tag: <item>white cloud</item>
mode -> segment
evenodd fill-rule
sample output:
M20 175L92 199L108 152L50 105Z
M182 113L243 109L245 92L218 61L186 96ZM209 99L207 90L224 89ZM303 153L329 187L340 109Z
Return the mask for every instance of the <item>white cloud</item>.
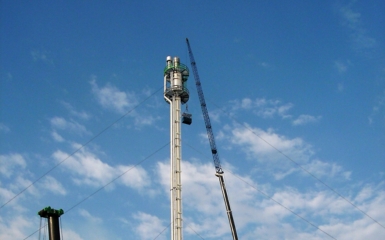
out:
M282 162L283 155L276 150L278 150L293 159L299 163L307 162L309 158L313 153L310 145L306 143L300 138L289 139L282 135L275 133L273 129L268 129L267 131L257 128L252 128L247 125L247 128L241 127L234 127L229 134L229 138L232 144L240 146L244 149L249 156L255 158L259 161L264 162L270 162L276 164L285 164ZM283 161L288 161L285 158Z
M383 234L383 229L366 216L362 214L350 204L331 191L314 189L302 191L292 187L285 187L281 189L275 189L268 184L262 185L248 177L230 173L225 168L226 183L235 222L241 239L255 239L256 234L262 239L328 239L327 235L318 230L285 208L289 209L338 239L376 239L380 239ZM210 164L202 164L183 161L182 170L184 174L182 180L185 230L186 234L193 236L197 233L204 238L215 238L222 239L231 238L230 231L219 183L214 174L214 167ZM385 204L385 193L382 183L377 186L366 186L351 196L345 196L377 220L382 223L385 219L378 209L382 209ZM164 189L169 189L169 163L159 163L158 165L160 181ZM351 235L352 231L359 235L355 238ZM266 194L276 201L267 198L264 194ZM165 194L169 195L169 191L164 191ZM248 233L244 234L246 227ZM279 202L283 207L274 201ZM259 193L257 189L264 193Z
M120 114L126 114L130 111L129 117L133 117L135 127L139 129L144 126L155 126L155 124L161 117L154 115L154 111L147 111L142 107L139 113L134 109L138 106L140 97L144 96L148 101L148 98L151 94L151 89L145 88L140 92L120 91L117 87L112 85L108 83L103 87L99 87L96 81L94 76L90 82L93 93L98 103L105 109L114 111ZM152 109L159 108L159 102L155 101L155 103L147 104L146 107Z
M377 115L380 115L382 123L383 122L385 122L385 90L384 90L382 95L381 95L376 98L376 102L372 109L372 112L370 116L368 117L369 123L370 124L374 123L374 121Z
M341 61L334 61L334 66L340 74L344 73L346 72L348 68L347 64L346 64Z
M345 87L343 83L339 83L337 87L338 91L340 92L344 91Z
M64 142L65 140L62 136L55 131L52 131L51 134L52 137L55 141L60 142Z
M138 189L140 189L144 187L149 186L150 181L149 177L147 173L142 167L138 166L134 167L135 166L126 166L120 165L115 168L118 169L118 172L128 172L122 176L120 180L125 186L129 186Z
M193 236L197 233L204 236L204 238L211 237L220 237L230 233L226 212L220 187L218 179L215 175L215 169L213 165L209 163L205 164L195 164L188 161L183 161L182 168L183 175L182 180L184 212L185 232ZM242 226L246 224L244 218L251 217L255 211L243 208L245 201L250 201L255 193L252 188L243 183L239 183L239 181L234 181L233 175L227 175L227 188L233 196L237 196L237 198L230 198L231 204L237 205L238 215L243 217L238 219L237 225ZM158 162L159 175L161 184L163 185L163 189L169 189L170 180L169 171L170 164ZM169 191L163 192L169 196Z
M113 231L112 231L106 227L106 222L100 217L96 216L88 211L84 209L79 209L77 215L81 217L81 223L77 226L71 229L76 229L76 232L71 232L70 234L75 236L75 239L96 239L100 240L115 239L119 239L115 235ZM64 239L72 239L65 235L64 234ZM101 211L97 211L98 213Z
M319 116L315 117L310 115L309 115L304 114L300 115L297 119L293 120L292 124L296 126L300 125L304 125L308 123L313 123L319 121L321 118L321 116Z
M312 160L312 161L303 166L303 168L318 177L324 176L333 177L337 177L337 176L341 177L346 180L350 180L351 172L349 171L344 171L342 167L342 166L339 165L335 163L330 163L324 162L320 160Z
M24 239L28 232L31 228L33 221L21 215L19 215L13 214L15 215L7 216L7 220L3 219L4 215L2 218L0 215L0 239L4 240L23 239Z
M32 184L32 181L20 175L15 178L13 183L12 184L11 183L9 188L15 192L19 192L24 189L28 189L27 191L32 194L34 195L38 195L38 193L34 185L30 185Z
M291 103L287 103L285 104L278 100L274 100L262 98L258 98L254 100L249 98L245 98L241 100L234 100L229 103L232 105L232 110L237 110L241 109L246 110L251 110L255 114L263 118L272 118L278 116L284 119L293 117L287 113L294 105Z
M156 117L149 115L137 115L135 119L135 125L140 127L143 126L148 126L152 125L157 122L160 118L161 117Z
M91 222L96 223L101 223L104 221L101 218L97 217L94 216L90 214L87 210L83 209L80 209L79 211L79 215Z
M15 170L19 169L20 168L24 169L27 165L26 161L25 161L23 156L21 154L13 153L14 154L0 155L0 173L4 176L8 178L14 174Z
M78 111L70 104L64 101L62 101L61 104L68 110L70 114L77 117L81 119L87 120L91 118L91 115L88 113L84 111Z
M141 166L135 166L124 165L112 166L104 162L92 153L83 148L71 157L66 153L59 150L53 153L53 158L58 162L60 162L67 158L62 164L66 171L69 171L72 176L74 182L78 184L82 184L94 186L102 186L108 183L120 175L127 171L127 173L122 176L116 182L135 189L141 189L149 185L151 181L146 172Z
M50 119L51 126L55 129L62 130L70 131L71 133L75 133L80 135L87 134L91 134L86 128L86 127L73 120L67 120L61 117L54 117ZM59 136L52 133L52 137L53 136L55 140L61 140Z
M271 68L271 65L269 63L265 62L260 62L258 65L266 69Z
M92 91L96 98L99 104L104 108L113 110L121 114L125 113L131 108L138 104L137 97L135 93L121 91L117 88L108 83L104 87L100 88L97 84L95 78L90 81L91 87L92 87Z
M292 115L288 113L294 106L292 103L283 103L279 100L275 100L262 98L258 98L254 100L249 98L245 98L241 100L234 100L230 102L232 106L232 110L236 111L241 109L250 111L260 117L265 118L273 118L277 116L283 119L293 119ZM316 122L320 120L322 116L317 116L317 117L305 114L302 114L291 122L294 126L303 125L312 122Z
M1 201L5 203L6 202L15 196L15 193L6 188L4 188L0 187L0 197Z
M368 36L362 22L361 13L355 12L352 8L352 1L350 4L343 6L339 7L339 12L342 21L342 25L346 27L350 32L350 38L352 42L353 48L357 51L361 52L366 50L373 49L377 45L377 41L373 38Z
M6 132L4 133L10 132L10 128L6 125L5 124L0 122L0 132Z
M52 192L52 193L62 195L66 195L67 193L67 192L64 188L61 183L57 181L54 177L50 176L45 176L40 183L40 184L42 187L42 188Z
M32 57L35 62L37 61L41 61L46 63L53 64L53 60L48 57L48 52L46 51L34 50L33 49L30 53Z
M138 222L140 223L135 226L135 231L140 237L140 239L147 240L147 239L152 240L156 238L157 237L157 239L166 239L166 234L161 234L158 238L157 236L166 228L166 226L162 220L157 217L156 216L141 212L138 212L133 215L134 219Z
M75 232L70 229L68 229L64 228L63 231L63 239L78 240L85 240L82 238Z
M23 156L16 153L17 154L0 155L0 202L13 207L15 209L20 209L23 207L19 204L19 200L23 199L27 193L37 196L37 189L33 185L31 186L32 181L28 180L29 172L27 169L27 163ZM20 197L16 195L23 190L27 190Z

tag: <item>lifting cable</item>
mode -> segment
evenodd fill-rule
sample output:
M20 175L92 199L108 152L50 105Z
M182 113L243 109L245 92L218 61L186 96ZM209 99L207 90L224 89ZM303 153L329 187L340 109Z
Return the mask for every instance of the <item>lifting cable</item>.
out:
M210 102L214 105L229 117L229 118L237 123L242 126L260 139L290 161L302 170L333 192L356 209L369 218L374 222L380 226L385 229L385 226L372 217L367 213L361 209L356 205L352 202L350 201L336 190L327 184L308 170L306 169L297 162L294 160L289 156L270 143L261 136L253 131L251 128L244 123L241 123L224 110L218 107L219 106L212 102Z
M157 93L162 89L163 89L163 85L162 87L155 91L128 111L109 125L102 130L97 134L92 137L69 155L39 177L22 190L6 202L0 206L0 210L27 190L40 180L43 178L59 166L71 157L73 156L87 145L100 136L109 129L124 118L141 105Z

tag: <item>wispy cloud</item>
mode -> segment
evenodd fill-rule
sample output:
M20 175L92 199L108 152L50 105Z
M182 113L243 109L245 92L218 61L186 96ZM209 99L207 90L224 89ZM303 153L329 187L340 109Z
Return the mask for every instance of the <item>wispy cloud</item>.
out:
M87 221L90 221L96 223L101 223L104 221L101 218L91 215L88 211L84 209L80 209L79 212L80 216L81 216L87 219Z
M227 218L224 207L222 203L222 196L217 177L214 176L215 170L211 164L194 164L185 160L183 163L183 170L184 174L183 179L184 208L187 216L192 215L185 220L189 227L186 227L186 232L191 235L195 235L195 231L207 238L216 237L220 237L227 234L229 231ZM158 172L163 189L168 189L170 176L167 171L168 171L170 167L169 163L158 162ZM243 198L241 197L248 196L244 199L249 199L247 188L238 188L239 186L233 189L239 189L241 190L236 192L239 193L239 199ZM192 217L199 214L199 218L195 219ZM163 192L168 195L169 191Z
M126 91L122 91L108 82L104 87L99 87L96 81L96 77L94 77L90 82L93 94L96 98L97 102L105 109L110 110L116 112L120 114L124 114L131 110L130 116L134 118L134 123L137 128L144 126L149 126L154 124L161 117L156 116L151 112L147 112L142 108L140 114L133 110L139 103L138 101L142 96L134 92ZM148 97L151 91L147 88L142 90L142 95ZM146 107L152 108L156 107L156 103Z
M279 118L292 121L292 124L295 126L304 125L308 123L316 122L320 120L321 116L316 117L311 115L306 114L302 114L296 118L288 112L295 106L291 103L284 103L279 100L260 98L253 100L249 98L244 98L240 100L234 100L230 101L231 109L232 112L231 115L235 115L234 111L243 110L250 111L258 116L266 119L271 118L279 117ZM219 119L219 116L215 117Z
M342 6L340 6L338 10L341 18L341 24L349 30L353 48L359 52L364 52L368 50L372 49L377 45L377 41L373 38L368 35L365 28L362 20L361 13L353 10L352 6L355 1L350 2L352 3Z
M12 214L14 215L9 216L8 221L3 221L3 220L0 216L0 239L8 240L9 239L24 239L33 224L33 221L20 214L21 215Z
M85 240L78 235L80 234L78 234L72 230L68 229L64 227L62 230L63 232L63 237L64 235L66 239L77 240Z
M303 114L301 115L297 118L298 119L293 120L292 124L295 126L302 125L304 125L308 123L313 123L318 122L321 118L321 116L317 116L317 117L309 115Z
M19 153L12 153L8 154L0 155L0 202L4 203L8 201L13 198L16 194L22 190L26 190L22 196L15 199L8 204L14 209L12 210L19 211L24 207L19 206L19 201L25 198L31 194L35 196L38 196L38 191L35 186L29 186L33 182L29 179L30 173L27 166L27 161L23 155ZM30 187L27 189L25 188Z
M139 166L134 167L129 165L124 165L112 166L102 161L99 157L83 148L74 155L69 157L69 154L59 150L55 151L52 155L56 162L60 162L64 159L68 158L62 165L70 174L72 176L72 180L78 185L103 186L121 174L129 170L129 172L121 177L115 182L139 190L147 186L151 183L150 179L145 170Z
M382 122L385 122L385 89L382 95L377 97L376 100L376 101L372 109L372 112L368 118L370 124L374 123L374 118L375 120L376 116L380 115L380 118Z
M78 111L70 104L64 101L62 101L61 104L68 110L71 115L79 118L85 120L87 120L91 118L91 115L88 113L84 111Z
M276 149L280 151L301 163L307 162L313 154L312 147L301 138L289 138L277 133L272 129L268 129L267 131L257 128L252 128L248 126L248 128L240 127L234 127L228 134L231 143L243 148L250 157L259 161L268 162L272 164L280 164L277 166L283 166L281 162L283 156Z
M79 135L83 135L85 134L89 135L92 133L87 130L85 126L73 120L66 120L65 118L56 116L50 119L50 123L53 129L57 130L68 131ZM61 136L56 133L56 135L54 130L54 133L52 133L53 138L58 141L60 142L61 138Z
M292 116L286 113L293 107L293 103L287 103L285 104L278 100L274 100L262 98L258 98L254 100L253 100L249 98L245 98L241 100L234 100L229 103L232 105L233 110L243 109L246 110L250 110L254 113L261 117L266 118L272 118L275 116L279 116L283 118L289 118Z
M379 239L384 230L337 195L325 190L316 189L301 191L293 187L284 187L280 189L275 189L269 184L260 184L248 176L232 173L226 175L228 191L239 234L243 239L255 239L256 234L264 239L325 239L326 235L290 212L288 209L296 213L338 239L354 239L352 231L358 235L357 239ZM205 238L225 238L230 235L225 207L221 201L222 197L217 179L213 174L214 170L210 164L202 164L185 161L183 167L185 174L183 180L185 212L185 230L188 235L195 236L196 232ZM371 214L385 204L385 192L382 184L374 186L366 186L351 195L357 206ZM169 185L169 165L165 163L158 163L160 181L166 190ZM385 220L385 216L378 212L371 215L381 222ZM243 234L241 229L252 228L247 234ZM198 213L199 218L194 218L194 213ZM258 190L264 192L268 197L261 194ZM334 226L341 226L340 230ZM170 193L165 190L166 195Z
M29 53L31 54L32 58L35 62L40 61L51 64L53 64L53 60L48 57L48 53L47 51L35 50L37 49L33 50Z
M4 176L8 178L12 176L16 170L21 168L22 169L26 168L27 164L24 158L21 154L15 153L11 153L13 154L0 155L0 173Z
M0 132L4 132L5 133L10 132L10 128L6 125L4 123L0 123Z
M40 186L47 191L49 191L55 194L62 195L66 195L67 193L67 192L60 182L55 179L55 178L51 176L47 176L40 182Z
M347 72L348 68L348 64L347 64L341 61L337 60L335 61L334 62L334 66L339 73L341 74Z
M96 98L99 104L106 109L110 109L124 115L127 111L131 108L138 104L136 94L132 92L125 92L121 91L116 87L108 83L103 87L99 87L96 82L95 77L90 81L92 91Z
M65 140L63 137L54 130L51 132L51 134L52 138L56 141L59 142L64 142Z
M305 169L314 175L318 177L327 177L332 178L337 177L341 177L345 180L350 180L351 172L349 171L344 170L341 166L335 163L332 163L326 162L316 159L308 163L303 166L304 168ZM302 173L306 174L305 172Z
M139 238L145 240L156 239L154 238L161 239L166 239L166 235L164 234L158 237L159 233L161 233L166 227L166 226L162 220L156 216L152 215L142 212L138 212L134 214L133 215L134 220L135 219L137 223L135 225L135 232L141 237Z
M308 174L297 166L292 164L292 160L305 169L316 176L321 177L325 176L347 180L350 179L351 172L345 170L340 166L335 163L326 162L318 159L313 159L315 154L312 146L300 138L291 138L279 134L272 129L268 129L267 131L257 128L235 126L235 127L223 129L224 135L223 139L229 141L230 145L242 148L249 158L257 161L263 165L266 170L265 172L270 174L277 180L281 180L292 174Z

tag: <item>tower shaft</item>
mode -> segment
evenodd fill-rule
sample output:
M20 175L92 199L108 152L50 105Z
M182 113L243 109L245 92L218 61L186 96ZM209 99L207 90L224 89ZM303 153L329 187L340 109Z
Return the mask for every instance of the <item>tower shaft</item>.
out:
M181 134L180 111L181 101L179 96L173 96L173 100L171 104L170 111L171 125L171 160L170 168L171 180L171 211L173 231L171 240L178 240L182 239L182 199L181 168Z
M183 236L182 233L182 193L181 170L181 114L181 105L187 102L189 98L189 93L186 87L186 83L189 73L187 67L179 62L179 57L174 57L173 61L171 57L167 57L167 64L164 70L164 98L170 105L170 181L171 225L171 240L181 240Z

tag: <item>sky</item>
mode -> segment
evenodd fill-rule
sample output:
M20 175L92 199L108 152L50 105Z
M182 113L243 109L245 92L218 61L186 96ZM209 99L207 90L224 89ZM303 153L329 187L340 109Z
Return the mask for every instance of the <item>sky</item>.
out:
M380 0L270 1L45 1L1 0L0 41L1 112L0 123L0 240L38 239L41 218L36 213L47 206L65 211L61 219L62 237L70 240L105 239L170 239L169 161L170 157L169 106L163 98L163 72L167 56L177 56L191 69L188 84L191 99L183 109L193 115L193 124L182 126L182 169L183 239L232 239L219 184L217 179L190 63L185 38L189 38L197 65L211 120L239 239L294 239L298 240L319 239L357 240L382 239L385 234L385 49L385 2ZM40 234L45 237L47 229L43 227Z

